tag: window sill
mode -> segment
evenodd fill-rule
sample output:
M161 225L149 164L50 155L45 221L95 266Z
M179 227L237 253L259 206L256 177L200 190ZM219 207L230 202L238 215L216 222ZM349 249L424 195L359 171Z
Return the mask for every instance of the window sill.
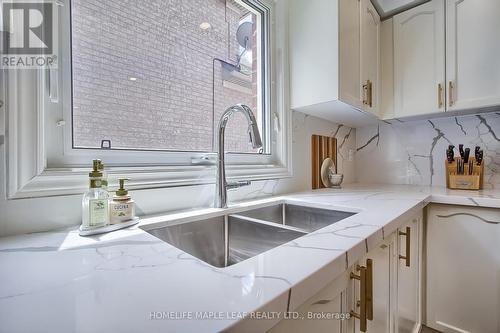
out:
M128 188L134 190L214 184L215 166L157 166L153 167L116 167L107 169L111 189L117 187L118 179L124 177L131 178ZM71 195L81 195L88 187L88 168L48 168L9 195L8 199L15 199ZM226 170L227 180L249 180L253 181L274 179L290 177L291 173L286 167L275 165L227 165Z

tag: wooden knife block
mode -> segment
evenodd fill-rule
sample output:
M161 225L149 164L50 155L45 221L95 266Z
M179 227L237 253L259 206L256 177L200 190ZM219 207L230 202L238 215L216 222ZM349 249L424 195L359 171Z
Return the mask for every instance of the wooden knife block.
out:
M478 190L483 189L484 167L484 159L480 166L476 165L475 157L470 157L469 160L472 160L474 163L473 175L469 175L469 168L468 164L464 164L464 174L457 174L457 159L460 157L455 157L455 161L448 163L448 161L445 161L446 178L447 187L450 189Z

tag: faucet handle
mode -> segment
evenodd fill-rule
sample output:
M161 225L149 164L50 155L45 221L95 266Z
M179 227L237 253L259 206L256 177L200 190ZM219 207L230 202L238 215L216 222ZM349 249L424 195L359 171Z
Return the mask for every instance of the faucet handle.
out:
M247 186L251 184L251 181L238 181L234 182L229 182L226 184L226 188L230 190L230 189L234 189L239 188L245 186Z

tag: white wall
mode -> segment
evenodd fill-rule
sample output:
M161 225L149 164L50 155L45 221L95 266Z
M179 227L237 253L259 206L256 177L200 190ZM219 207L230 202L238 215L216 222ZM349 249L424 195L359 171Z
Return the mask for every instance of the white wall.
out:
M500 112L484 114L426 120L410 121L392 120L388 122L380 121L378 125L361 128L356 130L357 151L356 156L356 173L357 181L367 183L411 184L424 185L446 186L444 163L446 158L445 152L449 144L455 145L458 156L458 145L462 143L471 149L471 157L477 144L484 150L485 174L484 187L500 189Z
M339 172L345 172L345 183L354 181L355 161L347 161L348 149L355 149L355 130L293 111L293 150L292 154L293 162L293 177L285 179L254 182L251 186L229 192L229 201L243 200L310 189L311 183L310 146L311 134L334 135L338 138L339 154ZM0 163L1 167L0 186L0 236L51 230L64 227L75 226L81 222L81 196L65 196L29 199L5 200L5 145L0 145ZM130 192L137 204L138 215L158 213L175 210L212 206L215 190L213 185L134 191Z

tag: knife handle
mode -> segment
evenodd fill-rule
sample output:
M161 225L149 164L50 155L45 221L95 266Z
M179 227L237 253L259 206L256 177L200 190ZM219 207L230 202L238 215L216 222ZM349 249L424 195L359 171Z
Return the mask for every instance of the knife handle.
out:
M452 163L454 160L454 155L453 150L448 149L446 152L446 155L448 163Z
M477 156L476 162L478 166L481 165L483 158L483 150L480 150L478 153L478 158Z
M454 157L454 150L455 146L453 145L449 145L448 147L447 154L447 158L449 163L451 163L455 160Z
M464 163L467 164L469 160L470 153L470 149L468 148L466 148L464 154Z

